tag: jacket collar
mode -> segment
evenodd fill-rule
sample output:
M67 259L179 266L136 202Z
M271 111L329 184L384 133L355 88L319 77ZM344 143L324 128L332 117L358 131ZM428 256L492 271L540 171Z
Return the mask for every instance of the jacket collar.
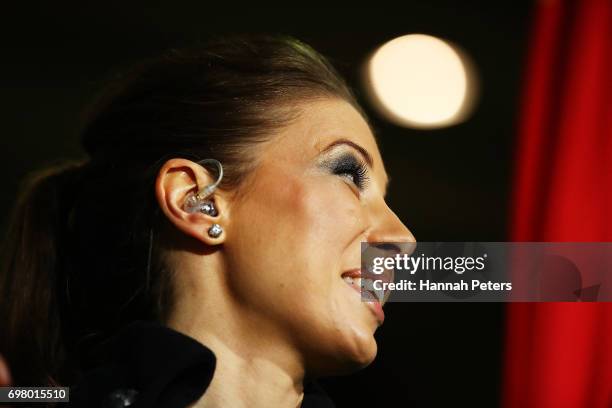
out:
M110 361L102 367L88 373L72 392L71 398L74 402L73 407L90 406L92 401L115 400L123 401L133 398L133 408L148 408L185 407L199 399L206 391L212 380L216 365L216 357L210 349L191 337L156 322L139 320L129 324L113 338L110 344ZM335 406L322 388L314 380L304 384L304 396L301 408L331 408ZM110 401L106 406L114 406Z

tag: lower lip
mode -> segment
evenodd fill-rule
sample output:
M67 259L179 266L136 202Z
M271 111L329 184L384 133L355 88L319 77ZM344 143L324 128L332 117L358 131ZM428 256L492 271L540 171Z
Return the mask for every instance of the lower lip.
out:
M361 293L361 289L354 286L350 287L359 294L361 302L366 304L366 306L370 309L377 319L380 325L384 322L385 316L381 303L377 301L363 301Z
M385 316L382 306L379 302L375 301L370 301L372 302L365 302L368 306L373 311L379 322L380 325L384 322Z

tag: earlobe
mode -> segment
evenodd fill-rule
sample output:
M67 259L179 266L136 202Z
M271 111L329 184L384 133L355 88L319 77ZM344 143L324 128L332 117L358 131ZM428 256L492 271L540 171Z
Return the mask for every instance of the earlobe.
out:
M214 159L206 159L195 163L189 160L176 158L167 161L159 172L155 187L157 199L162 210L171 223L181 231L207 244L212 245L220 243L223 239L222 235L223 229L220 224L210 219L218 217L221 212L219 206L215 204L213 195L223 176L223 169L221 163ZM217 174L213 176L210 172L202 171L205 164L214 164L217 168ZM197 188L203 184L204 188Z

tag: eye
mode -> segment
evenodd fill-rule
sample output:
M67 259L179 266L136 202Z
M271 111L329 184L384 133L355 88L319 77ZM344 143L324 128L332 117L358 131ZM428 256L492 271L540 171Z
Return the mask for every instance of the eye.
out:
M369 179L367 165L350 153L348 153L341 156L333 162L331 167L333 174L342 175L349 179L360 191L364 190Z

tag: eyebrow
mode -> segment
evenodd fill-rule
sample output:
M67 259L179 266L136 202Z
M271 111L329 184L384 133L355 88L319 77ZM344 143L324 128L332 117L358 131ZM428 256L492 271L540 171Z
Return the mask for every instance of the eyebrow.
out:
M343 145L344 144L352 147L363 155L365 159L369 166L373 168L373 161L371 155L367 151L367 150L358 144L350 140L343 138L336 140L323 149L321 153L324 153L339 145Z
M322 154L329 151L339 145L347 145L353 148L359 152L364 158L368 165L373 169L373 160L371 156L367 150L358 144L348 139L344 138L340 138L331 143L323 149L320 153ZM387 180L384 189L384 194L386 197L388 186L391 180L391 176L387 175Z

